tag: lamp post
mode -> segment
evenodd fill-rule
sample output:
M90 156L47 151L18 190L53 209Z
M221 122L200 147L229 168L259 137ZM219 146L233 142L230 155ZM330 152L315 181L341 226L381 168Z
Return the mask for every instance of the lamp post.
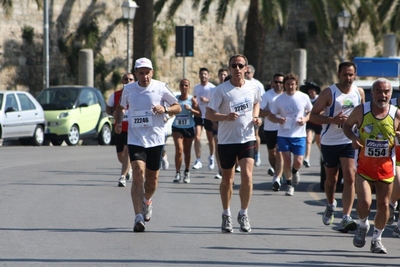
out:
M344 62L345 60L345 45L346 43L345 38L345 34L346 30L349 26L351 18L351 16L349 12L347 10L343 9L343 11L338 14L337 19L339 28L343 29L342 30L343 37L342 42L342 53L341 62Z
M128 20L127 27L127 72L130 72L131 69L130 64L131 51L130 48L130 37L129 39L130 34L130 30L131 20L133 20L135 16L136 10L139 6L137 5L135 1L128 0L123 2L122 6L121 6L123 14L123 18Z

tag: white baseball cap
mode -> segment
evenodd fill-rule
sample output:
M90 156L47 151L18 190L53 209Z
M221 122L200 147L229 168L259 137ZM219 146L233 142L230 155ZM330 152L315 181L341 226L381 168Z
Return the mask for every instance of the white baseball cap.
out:
M148 68L153 69L152 63L149 59L145 58L140 58L135 61L135 65L134 67L135 69L142 68Z

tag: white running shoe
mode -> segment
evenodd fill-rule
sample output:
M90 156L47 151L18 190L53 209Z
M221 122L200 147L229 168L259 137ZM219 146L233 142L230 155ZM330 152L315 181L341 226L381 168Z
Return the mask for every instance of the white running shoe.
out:
M183 182L186 183L190 183L190 172L185 172L184 175Z
M292 185L288 185L287 188L287 190L285 194L287 196L293 196L294 192L294 187Z
M210 170L213 170L215 166L214 160L215 161L213 156L209 156L209 166L208 166Z
M121 175L123 176L120 176L118 183L118 186L121 187L125 187L126 185L126 181L125 176Z
M167 170L169 168L169 164L168 159L166 154L162 159L162 168L163 170Z
M222 179L222 175L219 173L217 173L214 178L217 179Z
M193 165L193 169L201 169L202 168L202 164L200 160L196 160L195 164Z
M259 152L258 151L255 155L255 161L254 163L256 167L260 166L261 164L261 157Z
M131 167L126 176L126 180L130 180L132 177L132 169Z
M174 182L179 183L181 179L181 176L179 172L177 172L173 181Z
M235 171L235 173L241 173L241 168L238 164L238 166L236 166Z

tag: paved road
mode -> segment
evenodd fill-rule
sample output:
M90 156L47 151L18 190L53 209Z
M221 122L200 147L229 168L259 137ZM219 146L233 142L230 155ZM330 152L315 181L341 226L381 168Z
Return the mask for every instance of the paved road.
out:
M146 226L146 233L132 233L134 215L130 198L130 189L117 187L119 168L113 147L86 146L70 147L34 147L6 146L0 148L0 266L200 266L399 266L399 240L391 237L391 230L385 230L384 243L389 250L389 255L375 255L369 252L369 237L365 248L359 249L352 245L353 235L335 231L340 221L340 213L336 217L334 226L327 227L322 224L321 217L324 207L324 195L319 189L318 165L301 171L302 180L293 197L284 196L284 192L271 192L271 177L266 174L268 169L266 149L263 145L262 166L255 168L254 183L254 192L249 212L253 232L247 234L239 232L238 225L234 220L234 234L224 234L220 233L221 207L218 188L219 180L213 179L215 172L207 169L192 171L191 184L173 184L174 166L172 162L169 170L161 171L159 187L153 199L154 207L153 219ZM231 211L236 214L239 209L238 188L240 181L237 176ZM174 154L174 147L169 143L166 147L171 161ZM314 149L313 164L319 157ZM203 157L206 160L207 148L204 144ZM338 193L337 198L340 205L342 197Z

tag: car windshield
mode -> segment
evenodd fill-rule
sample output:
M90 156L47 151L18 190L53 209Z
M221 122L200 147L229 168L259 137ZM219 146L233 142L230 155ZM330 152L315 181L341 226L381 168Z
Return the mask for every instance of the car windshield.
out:
M37 98L38 102L40 103L44 110L64 110L72 109L75 107L79 90L80 89L74 88L48 88L41 92Z

